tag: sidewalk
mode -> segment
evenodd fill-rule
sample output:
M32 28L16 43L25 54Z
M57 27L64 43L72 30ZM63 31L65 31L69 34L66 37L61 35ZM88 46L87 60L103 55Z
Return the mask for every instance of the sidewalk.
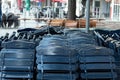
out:
M46 26L47 24L47 23L43 21L39 22L38 22L34 20L29 20L23 21L25 20L20 20L20 25L18 29L29 28L34 28L42 26Z
M28 21L21 20L20 22L20 26L17 28L0 28L0 37L6 35L4 34L9 33L10 35L14 32L13 31L17 32L18 29L31 28L36 28L42 26L47 25L47 24L43 22L39 23L41 22L37 22L34 20L26 20Z
M118 21L101 21L96 24L96 28L105 29L113 30L120 29L120 22Z
M9 33L10 35L14 32L13 31L17 32L18 29L7 29L3 28L5 29L1 28L0 29L0 37L6 35L4 34Z

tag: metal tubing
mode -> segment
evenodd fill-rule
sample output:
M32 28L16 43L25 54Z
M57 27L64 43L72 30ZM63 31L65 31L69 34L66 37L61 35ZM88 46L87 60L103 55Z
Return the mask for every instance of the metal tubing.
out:
M90 0L87 0L86 5L86 33L90 32L89 31L90 23Z

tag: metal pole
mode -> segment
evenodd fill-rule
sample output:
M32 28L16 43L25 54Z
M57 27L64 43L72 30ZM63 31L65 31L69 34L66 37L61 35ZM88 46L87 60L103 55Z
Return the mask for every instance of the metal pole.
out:
M87 0L86 5L86 33L90 32L89 31L90 21L90 0Z
M0 26L1 28L1 24L2 20L1 21L2 13L2 8L1 10L2 1L0 0Z
M52 17L55 18L55 13L54 15L55 11L55 1L53 1L52 3L53 11L52 9L53 14L52 12Z

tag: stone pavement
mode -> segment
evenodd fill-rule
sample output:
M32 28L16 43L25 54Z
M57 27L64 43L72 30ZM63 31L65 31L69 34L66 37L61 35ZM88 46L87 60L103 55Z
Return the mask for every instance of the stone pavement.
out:
M13 32L14 30L16 33L17 29L6 29L0 28L0 37L6 35L4 34L9 33L11 35Z
M34 28L47 25L46 22L43 21L39 22L38 22L34 20L29 20L23 21L25 20L20 20L20 24L19 29L26 28Z
M48 25L44 22L37 22L34 20L26 20L28 21L21 20L20 22L20 26L19 27L15 29L16 28L0 28L0 36L3 36L7 33L12 34L14 30L15 32L19 29L30 28L37 28L38 27Z
M39 23L33 20L31 20L24 22L23 19L20 23L20 26L17 28L16 29L12 28L8 29L2 28L0 28L0 36L3 36L7 33L12 34L14 30L15 32L19 29L28 28L35 28L39 26L39 27L43 25L47 25L47 24L43 22L41 23ZM116 29L120 29L120 22L110 21L99 21L96 26L96 28L105 29L110 29L115 30ZM86 28L82 29L85 30L85 29Z
M120 29L120 22L116 21L101 21L97 23L96 28L104 29L108 29L113 30Z

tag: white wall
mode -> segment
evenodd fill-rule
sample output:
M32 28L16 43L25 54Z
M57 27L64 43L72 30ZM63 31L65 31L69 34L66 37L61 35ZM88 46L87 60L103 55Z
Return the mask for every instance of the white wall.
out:
M99 18L105 18L106 16L104 15L110 12L110 9L106 7L111 6L107 4L109 3L105 2L105 0L93 0L92 7L92 12L94 12L95 5L94 7L95 3L95 1L100 1L100 9L99 14L100 12ZM94 14L93 15L94 17Z
M83 0L76 0L76 16L80 16L81 14L82 8L83 6L81 2Z
M110 7L109 3L105 2L105 0L101 0L101 10L100 10L102 18L104 15L106 18L106 14L110 13L110 10L109 5Z

